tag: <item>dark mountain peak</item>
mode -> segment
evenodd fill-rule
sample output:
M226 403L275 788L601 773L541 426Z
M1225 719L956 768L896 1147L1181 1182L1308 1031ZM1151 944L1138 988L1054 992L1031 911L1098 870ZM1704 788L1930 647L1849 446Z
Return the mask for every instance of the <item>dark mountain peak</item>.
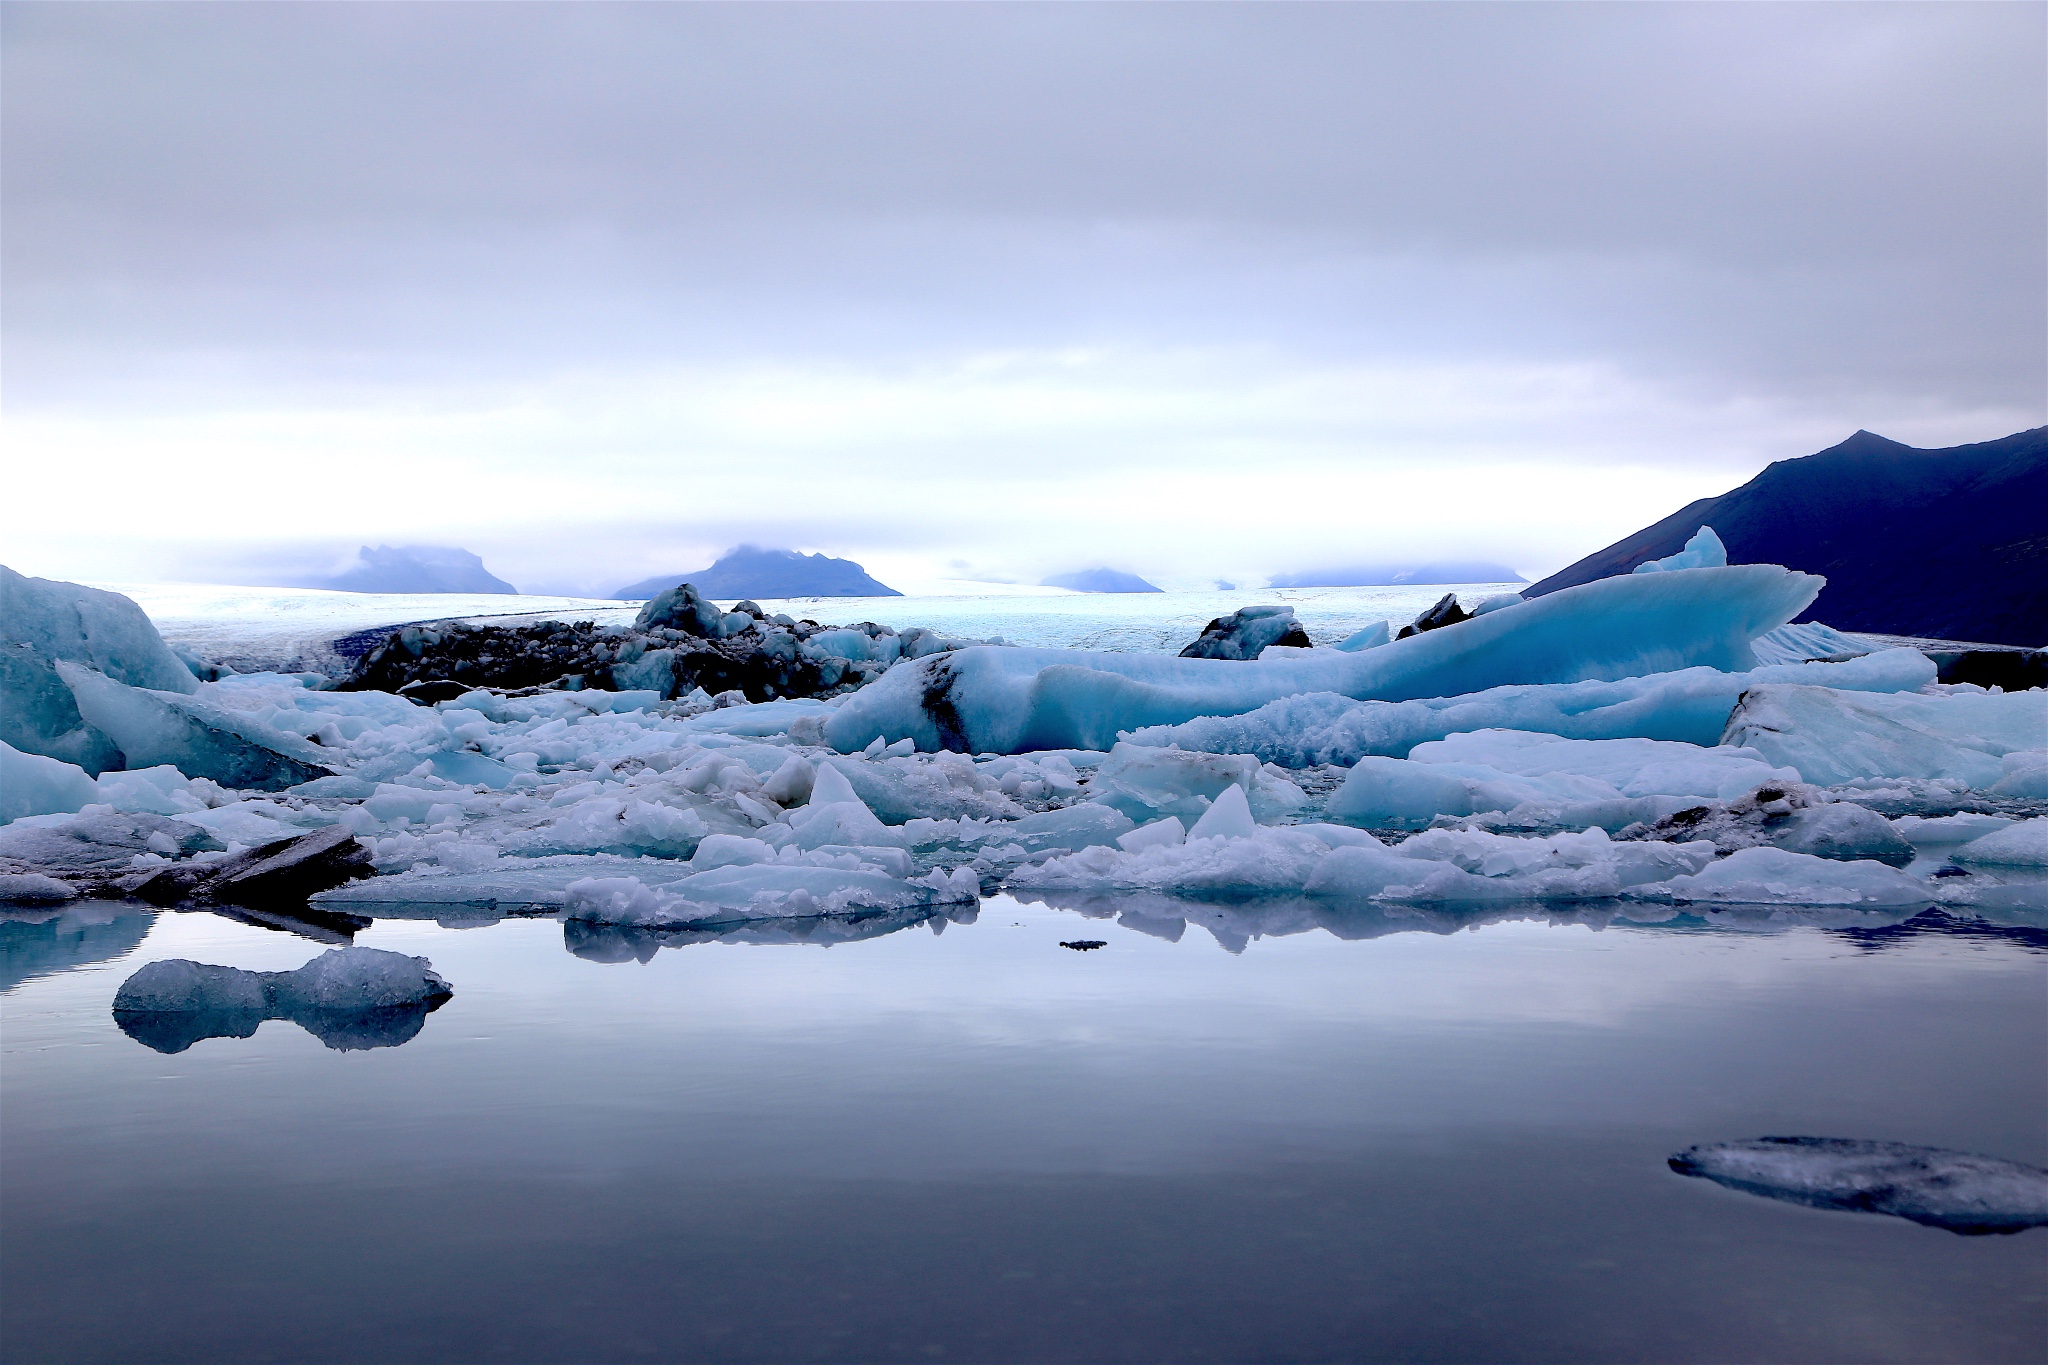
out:
M628 600L643 600L688 581L708 600L730 600L753 598L902 596L900 592L873 579L858 563L817 553L808 555L786 549L741 544L728 552L709 568L692 572L659 575L617 590L612 596Z
M1826 576L1828 583L1808 616L1846 630L2038 646L2048 633L2048 538L2040 533L2041 509L2048 506L2048 428L2037 428L1992 441L1939 449L1919 449L1861 430L1827 451L1773 463L1749 482L1717 498L1703 499L1526 589L1529 597L1632 570L1638 563L1671 555L1702 525L1713 525L1735 563L1773 563Z

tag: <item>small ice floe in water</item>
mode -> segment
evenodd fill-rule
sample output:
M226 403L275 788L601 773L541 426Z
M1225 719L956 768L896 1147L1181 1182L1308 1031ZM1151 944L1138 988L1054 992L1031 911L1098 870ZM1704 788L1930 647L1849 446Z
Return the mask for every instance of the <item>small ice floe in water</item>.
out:
M255 972L178 958L149 963L124 981L113 1002L114 1020L130 1036L159 1052L178 1053L207 1037L251 1037L260 1023L276 1017L300 1024L332 1049L349 1050L397 1046L419 1033L426 1015L452 997L452 989L426 959L362 946L332 950L290 972Z
M2048 1223L2048 1170L2006 1160L1943 1149L1880 1141L1794 1136L1697 1145L1669 1158L1669 1166L1680 1174L1707 1178L1732 1189L1819 1208L1882 1213L1965 1235L2011 1233Z

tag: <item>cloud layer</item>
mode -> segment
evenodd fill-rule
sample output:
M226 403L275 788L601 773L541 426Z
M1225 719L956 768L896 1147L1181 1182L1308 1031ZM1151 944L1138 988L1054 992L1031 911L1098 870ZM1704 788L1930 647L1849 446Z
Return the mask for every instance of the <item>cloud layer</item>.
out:
M4 165L8 436L37 516L8 552L29 569L95 577L223 575L382 538L459 541L521 586L592 587L696 562L743 538L846 553L917 585L952 570L1025 578L1102 561L1158 577L1255 576L1329 559L1486 554L1541 572L1658 515L1865 426L1923 445L1987 438L2044 421L2048 226L2042 11L2032 6L79 6L27 3L6 10Z

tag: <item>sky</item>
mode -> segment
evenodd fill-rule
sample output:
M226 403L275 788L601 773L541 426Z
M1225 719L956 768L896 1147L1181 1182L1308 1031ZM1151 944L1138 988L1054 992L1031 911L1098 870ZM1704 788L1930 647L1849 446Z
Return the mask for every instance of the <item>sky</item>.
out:
M277 582L340 562L360 543L460 544L524 590L597 593L752 542L848 556L906 591L958 591L1102 564L1190 587L1345 563L1485 557L1540 576L1680 507L1864 428L1923 447L1991 439L2048 422L2048 16L2043 4L979 4L7 3L0 112L0 333L8 496L0 560L27 573L101 581Z

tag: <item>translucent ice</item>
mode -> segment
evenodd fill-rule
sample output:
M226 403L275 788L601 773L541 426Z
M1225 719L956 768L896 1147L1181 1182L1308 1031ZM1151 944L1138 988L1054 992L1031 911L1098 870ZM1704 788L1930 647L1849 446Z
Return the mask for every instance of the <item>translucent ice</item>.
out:
M93 779L75 765L34 754L25 754L0 740L0 825L23 816L75 812L101 798Z
M190 694L198 689L197 679L169 648L142 609L126 596L71 583L26 577L0 565L0 642L31 647L47 659L72 661L133 687Z
M1657 890L1680 902L1724 902L1771 905L1892 907L1924 903L1931 898L1927 884L1876 861L1840 862L1774 847L1744 848L1694 874L1675 878Z
M1713 746L1720 743L1731 711L1745 690L1760 684L1793 683L1872 693L1911 692L1935 681L1935 665L1917 650L1895 649L1846 662L1774 666L1739 674L1701 667L1614 681L1505 686L1468 694L1400 702L1362 701L1324 691L1284 698L1239 715L1219 715L1139 730L1126 737L1133 744L1252 755L1291 769L1329 763L1348 765L1365 755L1404 757L1417 745L1456 733L1490 729L1529 731L1580 739L1646 738Z
M1639 574L1708 567L1725 567L1728 562L1725 546L1712 527L1703 525L1688 540L1679 553L1660 559L1637 564L1631 572Z
M1727 721L1721 742L1754 748L1772 762L1796 768L1806 781L1827 786L1873 777L1956 779L1972 787L1989 787L2004 777L2003 755L2039 747L2048 732L2048 689L1996 694L1972 688L1954 688L1926 694L1854 695L1815 686L1763 685L1747 690Z
M1785 622L1811 602L1823 580L1774 566L1745 565L1608 579L1560 591L1525 604L1359 653L1315 650L1283 661L1253 662L1062 650L980 648L939 656L897 669L851 697L826 721L826 738L841 752L859 751L875 740L913 739L919 749L1010 753L1047 748L1107 749L1122 731L1250 711L1278 698L1318 692L1392 700L1459 695L1506 684L1562 683L1627 677L1698 666L1737 670L1755 664L1748 641Z
M132 687L75 664L61 662L56 666L87 722L119 745L128 767L173 766L186 776L208 778L230 787L277 790L328 775L330 770L314 761L318 748L241 713L176 693Z
M1089 787L1090 799L1113 807L1136 821L1147 822L1171 815L1190 825L1201 817L1213 800L1227 790L1238 789L1251 800L1250 809L1268 823L1296 812L1307 800L1299 788L1286 779L1264 772L1258 761L1245 756L1210 754L1118 744L1098 767Z

